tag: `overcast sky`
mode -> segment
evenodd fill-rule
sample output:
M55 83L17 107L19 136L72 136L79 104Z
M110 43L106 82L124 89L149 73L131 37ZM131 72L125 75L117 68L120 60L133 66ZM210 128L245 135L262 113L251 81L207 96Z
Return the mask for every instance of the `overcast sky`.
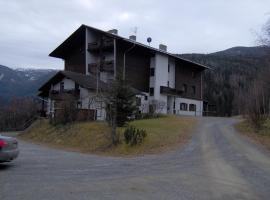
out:
M254 46L256 38L255 32L259 32L262 26L270 16L270 0L137 0L133 1L123 0L0 0L0 64L15 68L52 68L63 69L63 60L48 57L48 54L53 50L83 23L92 26L105 30L113 28L117 28L121 36L127 37L134 33L134 27L137 27L137 37L139 42L146 43L146 39L149 35L153 38L152 46L157 47L160 42L168 45L168 51L175 53L209 53L221 50L235 46Z

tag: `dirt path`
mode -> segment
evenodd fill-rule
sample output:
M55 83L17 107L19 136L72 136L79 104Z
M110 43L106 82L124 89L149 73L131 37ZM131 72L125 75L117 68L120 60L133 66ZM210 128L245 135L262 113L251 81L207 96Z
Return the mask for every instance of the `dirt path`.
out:
M236 119L220 118L201 118L199 126L191 141L184 147L176 151L160 155L151 155L134 158L111 158L57 150L20 141L21 155L15 162L7 165L0 165L0 200L49 199L112 199L122 200L131 199L166 199L170 200L191 199L255 199L270 199L270 154L236 133L233 127Z

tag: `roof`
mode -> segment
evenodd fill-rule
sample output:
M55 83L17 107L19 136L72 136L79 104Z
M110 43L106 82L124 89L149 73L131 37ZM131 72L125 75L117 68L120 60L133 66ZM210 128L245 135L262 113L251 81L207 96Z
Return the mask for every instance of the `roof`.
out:
M95 90L97 85L97 80L95 76L91 75L86 75L69 71L60 71L57 73L52 77L44 84L39 88L39 91L49 90L51 88L51 84L55 84L59 82L59 80L60 80L65 77L70 79L72 80L79 85L87 89L90 89ZM107 84L104 82L100 80L99 81L99 88L104 90L107 88Z
M88 75L86 75L74 72L68 71L60 71L57 73L52 77L44 84L40 87L38 91L39 91L42 93L47 93L50 89L52 84L54 84L58 83L61 79L65 77L70 79L72 80L79 85L84 88L92 90L96 90L97 86L97 80L95 76L90 74ZM100 80L99 81L99 89L106 91L108 88L108 84ZM134 88L132 88L132 92L135 94L140 94L142 93L138 90Z
M163 50L152 47L138 42L130 39L125 38L121 36L105 31L86 25L83 24L75 31L61 44L53 51L48 55L50 56L60 58L64 58L59 55L63 52L65 52L65 48L67 48L74 44L73 40L78 40L79 37L84 33L86 33L83 31L87 28L92 30L103 34L109 37L124 41L131 44L135 44L136 45L144 48L149 50L150 51L156 52L167 55L177 60L180 60L192 64L196 65L200 67L209 69L210 68L206 66L183 58L176 55Z

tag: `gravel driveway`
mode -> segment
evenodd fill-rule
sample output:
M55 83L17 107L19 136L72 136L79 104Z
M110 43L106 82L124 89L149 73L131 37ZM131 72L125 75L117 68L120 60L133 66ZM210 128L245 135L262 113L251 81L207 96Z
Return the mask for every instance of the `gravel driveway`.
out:
M60 200L78 199L82 200L99 199L125 200L130 199L160 199L164 200L199 199L222 199L226 200L233 199L270 199L270 158L269 153L237 134L232 127L236 120L231 118L200 118L200 124L191 141L180 150L160 155L151 155L134 158L111 158L57 150L20 141L21 154L17 160L12 163L0 166L0 200L51 200L55 199Z

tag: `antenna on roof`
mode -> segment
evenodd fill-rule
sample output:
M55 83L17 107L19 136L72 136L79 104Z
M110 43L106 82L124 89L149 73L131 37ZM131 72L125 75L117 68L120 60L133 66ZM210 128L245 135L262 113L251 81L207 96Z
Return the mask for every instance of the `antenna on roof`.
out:
M152 43L152 39L153 38L149 37L148 36L147 41L150 47L150 45L151 41Z
M135 36L137 36L138 28L139 27L135 26L132 31Z

